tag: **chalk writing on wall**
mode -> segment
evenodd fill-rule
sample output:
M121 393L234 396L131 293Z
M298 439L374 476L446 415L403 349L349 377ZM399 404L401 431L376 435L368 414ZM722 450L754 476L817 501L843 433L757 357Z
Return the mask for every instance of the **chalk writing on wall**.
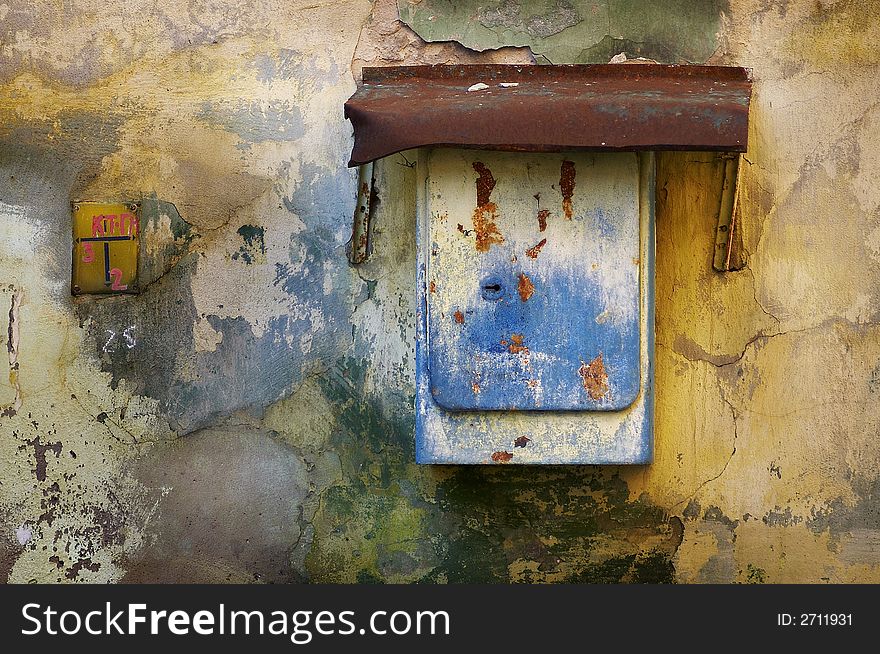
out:
M137 344L135 334L136 326L132 325L119 332L109 329L105 330L106 340L102 348L103 352L110 353L118 351L122 349L132 350Z

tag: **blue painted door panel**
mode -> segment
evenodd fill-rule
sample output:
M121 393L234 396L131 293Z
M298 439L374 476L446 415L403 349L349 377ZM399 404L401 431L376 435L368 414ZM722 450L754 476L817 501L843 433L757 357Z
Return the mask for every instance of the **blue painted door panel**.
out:
M430 245L426 266L426 293L428 356L431 395L437 404L449 410L581 410L616 411L633 404L640 391L640 300L639 165L636 153L522 154L436 149L428 157L427 188Z

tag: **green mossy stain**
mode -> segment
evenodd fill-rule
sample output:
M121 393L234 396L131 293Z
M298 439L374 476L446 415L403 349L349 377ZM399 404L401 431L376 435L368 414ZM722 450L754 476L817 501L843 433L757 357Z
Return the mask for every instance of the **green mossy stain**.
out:
M637 581L670 581L672 577L671 555L677 547L678 541L662 510L645 501L628 501L627 485L616 475L606 475L602 470L567 467L548 469L526 468L463 468L438 487L437 500L445 513L455 515L462 526L447 542L440 570L450 580L472 579L476 567L483 570L480 581L559 581L602 582ZM537 570L530 569L527 580L511 578L508 566L517 561L537 562ZM663 540L663 548L648 556L641 554L641 541ZM614 551L611 557L594 551L600 539L604 551Z
M582 467L529 467L419 466L414 463L414 419L412 395L371 399L365 391L367 368L363 361L345 358L321 379L321 388L334 412L336 429L329 445L339 454L344 481L323 493L314 521L315 537L305 565L313 582L509 583L516 582L668 583L674 580L672 558L682 537L662 510L645 498L630 500L627 483L611 470Z
M636 583L653 584L670 583L674 583L674 578L675 572L674 567L668 555L658 550L653 550L639 556L634 563L632 571L632 581Z
M747 573L746 584L762 584L766 582L766 570L748 563L747 568Z
M331 436L329 445L339 456L343 472L343 483L325 492L314 520L315 536L306 564L308 572L315 581L355 582L371 579L373 583L415 581L427 572L430 556L431 523L436 522L436 509L419 494L422 470L414 464L413 419L411 408L398 415L389 414L382 406L412 407L414 398L409 394L381 404L365 395L366 366L362 360L345 359L340 361L320 380L321 389L334 411L336 429Z

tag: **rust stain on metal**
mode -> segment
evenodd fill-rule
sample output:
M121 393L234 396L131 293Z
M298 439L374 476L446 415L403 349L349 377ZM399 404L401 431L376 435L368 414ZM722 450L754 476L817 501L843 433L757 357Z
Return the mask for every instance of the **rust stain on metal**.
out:
M524 273L520 273L519 277L518 290L521 300L524 302L528 301L533 295L535 288L530 278Z
M473 167L479 176L475 183L476 189L477 205L474 211L473 220L477 252L488 252L492 245L503 243L504 239L497 227L495 221L497 217L497 207L490 199L491 193L495 186L496 182L490 170L482 162L473 162ZM464 232L463 228L459 224L459 230Z
M510 343L508 347L509 352L514 354L525 353L529 353L529 348L523 344L524 339L524 335L515 333L511 335ZM502 340L502 344L506 344L506 342Z
M375 191L372 186L373 182L373 164L369 162L361 166L359 172L359 191L357 199L357 206L355 210L352 229L351 248L349 252L349 259L351 263L356 264L364 263L370 254L370 224Z
M489 203L491 194L496 184L494 177L489 169L481 162L474 162L472 166L479 176L475 183L477 192L477 206L483 206Z
M465 320L464 315L460 310L456 310L454 313L454 319L456 323L460 324L464 324Z
M537 219L539 227L539 232L545 232L547 225L547 219L550 213L548 209L540 209L537 214Z
M433 294L436 293L436 282L432 279L429 284L429 292Z
M533 247L528 249L526 252L526 256L536 260L541 250L547 242L546 237Z
M569 220L572 220L572 199L575 187L576 171L574 162L567 160L562 162L560 174L560 188L563 198L562 204L564 216Z
M478 207L475 209L473 219L476 237L476 249L480 252L488 252L490 248L493 244L499 244L504 242L504 238L499 231L495 223L496 216L494 203L489 203L483 207Z
M359 165L410 148L434 145L508 151L561 152L572 150L710 150L740 152L747 151L748 117L751 89L750 71L740 67L649 64L628 67L613 64L528 66L487 64L475 65L364 67L362 85L345 104L345 115L353 124L355 140L349 166ZM503 82L517 85L499 93L467 93L475 78L491 85Z
M583 362L578 372L582 380L582 384L592 400L601 400L608 391L608 378L603 361L601 352L597 357L592 360L589 364Z
M517 447L523 448L527 446L531 439L525 436L521 436L516 438L514 442L514 446Z
M491 456L491 461L498 463L507 463L511 461L514 455L510 452L504 451L495 451Z
M472 390L474 394L479 394L481 389L480 385L478 382L474 381L473 383L472 381Z

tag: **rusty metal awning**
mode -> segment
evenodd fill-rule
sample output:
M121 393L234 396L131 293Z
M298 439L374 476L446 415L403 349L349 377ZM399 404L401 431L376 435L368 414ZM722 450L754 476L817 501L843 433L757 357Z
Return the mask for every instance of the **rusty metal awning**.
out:
M601 64L597 65L452 65L363 68L363 86L345 103L345 117L352 121L355 142L349 166L357 166L406 149L433 145L509 151L554 152L569 150L710 150L746 152L751 84L749 70L739 67L644 64Z

